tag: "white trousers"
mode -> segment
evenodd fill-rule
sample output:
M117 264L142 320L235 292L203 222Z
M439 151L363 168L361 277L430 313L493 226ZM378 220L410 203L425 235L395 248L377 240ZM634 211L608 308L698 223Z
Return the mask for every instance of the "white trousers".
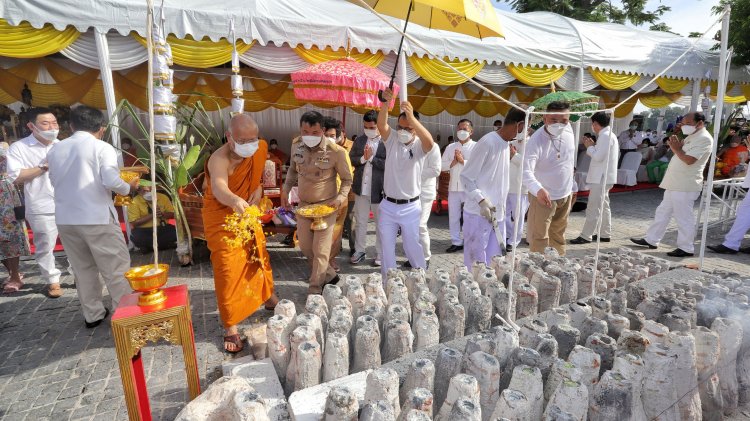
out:
M87 322L92 322L102 319L106 313L102 300L102 279L106 286L112 300L112 310L116 309L121 298L132 291L123 275L130 267L130 256L120 226L114 223L103 225L58 225L62 242L76 275L76 289L84 317Z
M357 253L361 252L366 253L367 249L367 237L369 217L370 212L373 211L376 227L375 245L377 256L376 258L380 258L382 254L382 247L380 237L377 233L377 226L379 219L378 203L372 204L370 196L365 196L355 195L354 210L354 214L355 250Z
M449 191L448 198L449 222L450 236L452 245L460 246L464 244L461 234L461 227L462 207L465 201L465 193L461 191Z
M734 250L739 250L742 241L745 235L750 229L750 194L748 194L737 207L736 214L736 218L730 230L726 235L723 245Z
M430 237L427 225L432 209L434 199L424 199L420 198L421 210L419 229L420 244L421 244L423 251L425 260L429 260L431 258L430 243Z
M33 232L33 241L35 248L35 252L34 257L40 269L41 277L49 284L59 283L61 272L55 265L55 258L53 252L58 236L58 229L55 220L55 214L27 214L26 219Z
M397 234L400 227L404 251L408 260L413 268L425 268L426 266L423 250L419 240L419 225L421 214L421 205L418 200L407 204L396 204L383 199L379 205L379 219L377 227L377 232L382 244L382 261L381 272L385 281L388 269L396 268L396 242Z
M493 227L486 219L481 216L464 211L464 236L465 240L464 247L464 263L467 267L471 268L474 262L479 261L484 263L489 266L491 262L492 257L504 254L498 241L498 237ZM504 226L504 221L498 221L498 227Z
M521 212L517 219L515 214L519 197L518 195L512 193L508 193L506 201L505 230L506 243L516 248L522 239L525 225L525 215L529 207L528 194L520 194L521 206ZM515 239L510 239L513 235L513 230L516 218L519 222L517 234Z
M658 245L663 237L670 221L674 216L678 228L677 247L688 253L694 253L694 240L696 232L694 209L694 202L700 196L700 192L684 192L665 190L662 202L660 203L655 212L654 220L648 230L645 239L649 243L653 245Z
M603 190L603 184L598 183L596 184L588 184L590 189L589 192L585 221L580 236L585 239L591 241L594 234L596 234L596 227L601 211L601 217L600 238L611 238L611 211L610 207L609 190L614 186L608 183ZM602 197L603 196L604 201L602 204Z

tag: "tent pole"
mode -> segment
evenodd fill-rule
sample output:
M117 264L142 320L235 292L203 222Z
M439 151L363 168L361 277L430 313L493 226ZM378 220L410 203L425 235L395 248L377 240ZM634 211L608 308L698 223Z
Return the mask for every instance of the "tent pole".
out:
M716 109L714 113L713 142L708 175L704 192L705 201L703 230L701 237L699 259L699 269L703 270L704 257L708 226L709 214L712 193L717 150L722 116L726 90L727 70L729 67L727 50L728 44L729 16L730 18L731 8L727 5L724 10L724 15L722 20L721 37L721 49L718 80Z
M693 83L691 95L691 101L689 111L692 112L696 112L700 101L700 93L701 79L696 79Z
M118 163L120 167L124 166L124 162L119 131L119 124L118 117L116 113L116 100L113 81L107 34L95 29L94 34L97 49L100 73L101 78L104 91L105 100L110 123L112 144L117 149ZM122 209L126 232L128 247L132 247L131 239L131 226L127 221L128 207L123 205Z
M398 61L398 81L400 88L399 93L399 97L400 101L407 101L407 81L406 58L406 53L398 55Z

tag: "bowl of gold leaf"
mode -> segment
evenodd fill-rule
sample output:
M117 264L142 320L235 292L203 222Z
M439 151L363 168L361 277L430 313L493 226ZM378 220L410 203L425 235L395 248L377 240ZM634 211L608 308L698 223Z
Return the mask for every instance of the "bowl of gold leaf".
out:
M120 178L129 183L135 180L139 180L143 174L148 173L148 168L144 166L137 166L135 167L124 167L120 169ZM117 206L128 206L132 204L132 200L130 196L126 195L115 194L114 205Z
M336 212L336 208L333 207L326 204L313 204L299 207L295 210L296 215L313 220L311 227L312 230L317 231L328 229L328 223L323 219Z
M124 275L133 290L141 293L138 300L139 306L155 306L163 303L168 298L160 288L166 284L168 279L169 264L150 264L131 268Z

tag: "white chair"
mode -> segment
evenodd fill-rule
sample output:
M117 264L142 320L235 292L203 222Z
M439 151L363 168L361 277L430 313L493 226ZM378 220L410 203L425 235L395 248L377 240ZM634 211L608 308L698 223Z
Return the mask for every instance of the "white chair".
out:
M588 191L589 189L586 183L586 179L589 167L590 167L591 157L584 151L579 152L578 156L575 174L574 179L578 186L580 191Z
M624 157L620 168L617 172L617 184L629 186L633 186L637 184L637 174L642 158L642 154L639 152L628 152Z

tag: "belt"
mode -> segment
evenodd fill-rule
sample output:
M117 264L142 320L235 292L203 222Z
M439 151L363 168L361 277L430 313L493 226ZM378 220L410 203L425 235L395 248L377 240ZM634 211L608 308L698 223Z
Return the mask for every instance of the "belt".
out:
M390 202L397 204L405 204L414 202L418 200L419 200L419 196L413 197L415 198L405 199L397 199L386 196L385 195L385 199Z

